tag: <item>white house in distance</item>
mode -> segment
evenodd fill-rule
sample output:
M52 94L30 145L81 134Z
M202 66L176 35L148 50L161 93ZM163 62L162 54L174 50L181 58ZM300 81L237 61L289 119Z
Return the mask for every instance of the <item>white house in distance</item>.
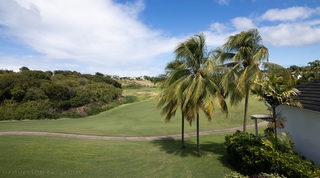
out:
M291 139L295 145L293 150L304 156L309 160L314 161L316 165L320 166L320 79L317 79L310 82L303 84L297 86L296 88L300 90L299 100L303 106L303 108L294 107L294 106L281 105L277 107L277 112L281 112L281 113L286 119L285 128L278 131L283 132L288 132Z

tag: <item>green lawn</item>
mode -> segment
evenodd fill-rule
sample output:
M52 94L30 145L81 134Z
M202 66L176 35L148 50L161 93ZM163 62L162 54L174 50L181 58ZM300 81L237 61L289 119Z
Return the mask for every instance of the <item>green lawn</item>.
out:
M153 141L118 141L92 140L38 136L18 136L0 135L0 177L119 177L222 177L231 172L232 168L226 161L223 143L226 134L219 134L215 135L204 135L200 137L201 148L203 156L199 158L196 153L196 137L186 139L187 148L181 149L181 139L172 139ZM181 129L181 116L179 112L169 123L165 123L157 108L155 99L150 99L141 102L124 105L100 114L86 118L30 121L12 121L0 122L0 131L16 131L20 130L73 133L115 136L147 136L179 134ZM243 103L237 107L230 110L228 119L218 111L217 111L211 123L201 114L201 131L242 126ZM251 97L249 114L268 112L263 104ZM190 127L186 124L186 132L195 132L195 124Z
M84 118L72 119L42 120L18 121L8 121L0 122L0 131L39 131L54 132L73 133L97 135L118 136L155 136L173 134L179 134L181 129L181 116L179 112L169 123L164 123L164 116L160 115L160 110L156 108L156 99L150 99L141 102L124 105L99 114L97 115ZM243 103L234 108L230 108L228 119L218 109L215 114L213 120L209 121L206 119L204 115L201 115L200 127L201 131L236 127L242 125L243 109ZM249 105L249 114L266 113L267 111L262 102L258 102L255 98L251 98ZM195 132L196 128L194 123L191 127L186 123L186 133L191 132ZM253 123L250 119L248 125Z
M12 177L16 178L21 177L153 177L222 177L233 170L226 162L224 155L225 151L223 144L224 138L224 133L219 135L201 136L201 147L203 155L201 158L197 157L196 150L195 138L186 139L187 147L182 150L180 140L164 140L144 142L120 141L85 140L79 139L36 136L0 136L0 177Z
M143 87L144 88L130 89L124 89L123 91L123 95L135 95L146 94L150 93L149 94L157 92L157 88Z
M150 98L155 96L156 94L157 96L157 88L143 87L144 88L130 89L124 89L122 95L125 96L135 96L137 100L138 101L142 101Z
M197 157L196 141L195 137L186 139L186 148L181 149L181 139L173 140L173 139L153 141L115 141L91 140L67 138L36 136L16 136L0 135L0 177L16 178L21 177L94 177L150 177L154 178L159 177L173 177L177 178L198 177L209 177L222 178L226 174L230 173L233 169L227 162L225 155L225 149L223 145L225 134L219 134L215 135L204 135L200 137L202 154L202 157ZM253 128L249 132L253 133ZM263 133L261 128L260 133Z

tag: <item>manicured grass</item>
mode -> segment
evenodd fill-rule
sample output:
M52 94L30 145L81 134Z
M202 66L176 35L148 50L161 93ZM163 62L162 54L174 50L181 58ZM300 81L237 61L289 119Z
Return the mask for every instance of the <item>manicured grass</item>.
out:
M180 140L164 140L144 142L122 141L82 140L83 139L62 138L35 136L0 136L0 177L12 177L16 178L21 177L153 177L222 177L232 171L232 168L228 165L224 156L225 152L223 144L225 134L218 134L220 135L201 136L201 147L203 156L200 158L196 156L196 143L195 138L186 139L187 148L182 150Z
M181 114L178 112L169 123L165 123L164 118L160 113L162 112L156 107L156 99L150 99L140 102L121 106L99 114L97 115L84 118L74 119L41 120L23 121L12 121L0 122L0 131L39 131L54 132L73 133L97 135L118 136L154 136L174 134L179 134L181 130ZM204 115L201 115L200 128L201 131L236 127L242 125L243 117L243 103L237 106L237 107L229 109L229 114L228 118L217 109L213 119L209 122ZM249 114L258 114L267 112L266 108L263 103L258 101L255 98L251 98L249 104ZM196 132L195 123L193 123L191 127L186 122L185 133ZM248 124L253 124L252 120L248 119Z
M143 87L145 88L131 89L124 89L122 95L125 96L132 96L136 97L137 101L142 101L148 99L157 95L157 88Z
M149 93L153 93L157 92L157 88L143 87L144 88L130 89L124 89L123 91L123 95L135 95L135 96L143 93L147 94Z

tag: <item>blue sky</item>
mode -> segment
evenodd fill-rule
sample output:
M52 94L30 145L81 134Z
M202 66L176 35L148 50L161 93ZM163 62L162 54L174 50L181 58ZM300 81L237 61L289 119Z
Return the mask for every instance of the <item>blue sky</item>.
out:
M304 1L298 0L52 0L48 1L38 0L0 0L0 68L18 71L20 67L25 66L34 70L74 70L84 73L92 73L99 72L110 75L129 76L141 76L146 75L155 76L164 72L165 65L174 58L173 51L177 44L198 33L205 33L208 49L213 49L222 45L229 36L254 28L258 29L263 39L265 45L269 50L269 60L287 67L291 65L305 65L309 62L320 59L320 0L308 0Z

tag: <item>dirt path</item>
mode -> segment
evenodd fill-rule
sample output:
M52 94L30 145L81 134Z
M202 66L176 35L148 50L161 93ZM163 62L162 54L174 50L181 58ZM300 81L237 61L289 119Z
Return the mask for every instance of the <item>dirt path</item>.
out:
M148 141L166 139L172 139L181 138L181 134L163 136L159 136L139 137L125 137L107 136L87 135L77 134L57 133L46 132L28 131L8 131L4 132L0 132L0 135L28 135L49 136L57 137L72 138L87 139L100 140L114 140L135 141ZM233 128L223 129L207 131L200 132L200 135L208 135L213 134L224 133L233 132L237 130L242 130L242 127L237 127ZM185 138L196 136L196 133L185 133ZM266 126L268 122L265 122L265 121L258 124L260 126ZM254 125L248 125L247 127L248 129L253 128L254 128Z

